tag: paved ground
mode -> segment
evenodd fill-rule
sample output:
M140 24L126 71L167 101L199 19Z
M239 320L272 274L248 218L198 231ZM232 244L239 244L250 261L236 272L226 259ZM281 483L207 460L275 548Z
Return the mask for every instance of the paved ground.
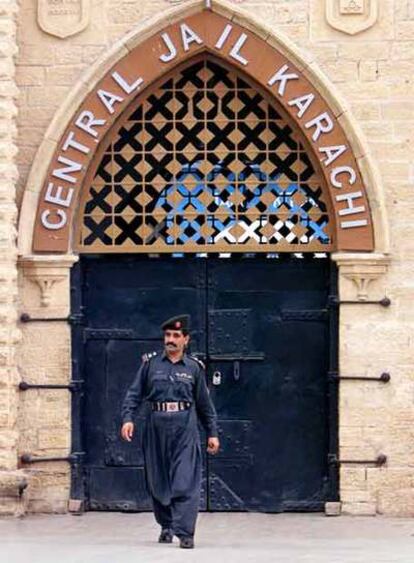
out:
M90 512L81 516L67 515L30 515L20 519L0 519L0 561L7 563L168 563L188 561L202 563L282 562L293 563L370 563L395 562L414 563L414 519L375 517L327 517L322 514L199 513L194 550L181 550L175 537L173 544L159 544L155 541L158 536L158 528L151 513L104 513Z

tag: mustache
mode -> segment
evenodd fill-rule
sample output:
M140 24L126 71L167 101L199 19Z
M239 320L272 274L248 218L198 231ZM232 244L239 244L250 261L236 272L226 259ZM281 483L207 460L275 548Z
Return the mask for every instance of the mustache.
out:
M176 347L177 347L175 343L171 342L167 342L166 345L166 346L170 345Z

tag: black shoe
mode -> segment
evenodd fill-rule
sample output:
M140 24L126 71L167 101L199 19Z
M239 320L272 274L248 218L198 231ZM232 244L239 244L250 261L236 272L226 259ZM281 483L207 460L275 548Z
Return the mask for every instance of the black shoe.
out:
M184 536L179 538L180 540L180 544L178 545L182 548L194 548L194 540L192 536Z
M169 529L162 529L158 540L159 543L172 543L173 539L173 534L171 530Z

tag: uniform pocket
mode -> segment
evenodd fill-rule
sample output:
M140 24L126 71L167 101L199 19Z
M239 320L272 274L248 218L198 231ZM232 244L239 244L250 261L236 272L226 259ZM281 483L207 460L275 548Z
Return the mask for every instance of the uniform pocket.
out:
M168 388L171 383L166 376L156 376L152 378L151 377L150 386L157 396L157 400L165 400L165 396L167 393Z
M150 381L156 383L167 383L170 381L167 375L155 375L151 377Z
M178 394L180 399L182 400L189 401L193 402L193 383L190 381L176 381L174 384L174 388Z
M177 383L182 384L186 386L190 386L190 388L193 384L193 382L192 380L180 379L176 378L175 381Z

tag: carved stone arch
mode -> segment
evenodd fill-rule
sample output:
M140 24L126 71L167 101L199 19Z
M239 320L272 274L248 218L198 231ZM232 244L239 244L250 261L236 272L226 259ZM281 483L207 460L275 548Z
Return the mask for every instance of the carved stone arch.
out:
M388 252L388 233L380 181L358 128L332 85L327 82L314 63L299 53L286 38L278 36L236 7L229 10L219 2L213 3L212 10L204 11L199 1L182 8L176 8L120 41L82 80L54 119L39 150L32 168L25 194L20 218L19 241L20 254L27 255L34 253L71 253L70 238L73 213L79 200L83 180L100 140L137 94L175 66L206 50L241 69L274 97L296 121L320 161L330 188L332 206L346 227L337 231L337 252ZM90 124L89 131L79 129L79 123ZM68 123L68 113L73 115Z

